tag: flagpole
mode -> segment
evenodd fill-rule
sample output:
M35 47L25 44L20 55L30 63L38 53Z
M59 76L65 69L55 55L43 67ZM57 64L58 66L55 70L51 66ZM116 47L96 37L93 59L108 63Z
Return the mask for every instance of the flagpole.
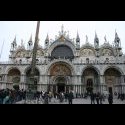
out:
M38 46L39 36L40 22L41 21L37 21L37 26L36 30L35 41L34 45L32 58L31 69L31 76L32 76L36 75L33 73L35 73L36 59L37 50Z
M36 58L38 46L39 36L40 22L41 21L37 21L37 24L35 37L35 41L34 45L32 58L31 67L30 77L28 85L29 93L31 92L33 95L36 93L37 89L37 79L35 78L35 74L36 62Z

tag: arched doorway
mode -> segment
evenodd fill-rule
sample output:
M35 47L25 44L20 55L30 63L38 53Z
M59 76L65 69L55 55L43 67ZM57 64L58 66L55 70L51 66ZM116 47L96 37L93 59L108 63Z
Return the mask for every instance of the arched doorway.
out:
M63 92L67 91L66 90L66 79L63 77L58 77L55 82L57 86L57 90L56 90L58 93Z
M55 92L64 92L69 91L70 87L72 83L71 76L72 76L71 69L69 65L63 62L59 62L57 63L52 65L50 69L50 79L49 86L49 90Z
M114 68L108 68L105 72L104 74L105 78L105 82L107 86L108 90L109 93L113 94L115 90L116 91L121 91L119 87L120 87L121 79L121 72Z
M21 74L19 70L16 68L12 68L14 69L10 69L7 76L7 82L10 83L14 83L19 84L20 82L20 78Z
M82 76L82 82L85 87L85 91L89 94L94 91L96 92L99 91L99 75L97 71L92 67L89 67L85 69Z

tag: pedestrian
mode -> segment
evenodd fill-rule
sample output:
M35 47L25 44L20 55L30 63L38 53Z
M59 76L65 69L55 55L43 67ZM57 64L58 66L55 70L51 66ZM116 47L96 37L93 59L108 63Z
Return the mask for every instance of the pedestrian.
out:
M102 104L103 99L103 95L101 93L99 97L100 104Z
M44 99L44 104L49 104L49 97L47 92L45 92Z
M69 104L72 104L73 98L74 98L73 93L71 90L69 94L68 93L68 98Z
M93 92L90 94L91 104L95 104L95 94Z
M98 105L99 103L99 95L100 97L99 91L96 95L96 101Z
M108 99L109 104L113 104L113 96L110 92Z

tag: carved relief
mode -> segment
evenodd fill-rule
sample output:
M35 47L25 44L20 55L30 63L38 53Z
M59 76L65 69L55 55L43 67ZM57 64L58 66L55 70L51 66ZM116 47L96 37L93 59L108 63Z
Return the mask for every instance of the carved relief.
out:
M71 72L69 68L65 65L61 64L56 64L58 65L53 66L50 72L50 75L56 76L61 75L66 76L71 75Z
M17 69L13 69L9 71L8 76L8 81L7 79L8 82L19 83L20 81L20 73Z
M25 51L19 51L18 53L17 51L16 57L19 58L24 58L26 55Z
M115 82L115 76L106 76L106 83L109 85L113 85Z
M102 56L112 56L113 54L111 50L109 49L104 49L102 52Z
M43 51L42 50L38 50L37 53L38 58L39 57L44 55Z
M118 82L117 77L119 79L120 78L119 75L120 77L120 72L116 71L118 70L112 69L108 69L105 73L105 78L106 84L110 85L117 84L115 83L120 84L116 82ZM119 82L120 82L121 81L119 81Z
M94 56L95 55L93 51L94 50L88 49L83 49L81 52L81 56Z

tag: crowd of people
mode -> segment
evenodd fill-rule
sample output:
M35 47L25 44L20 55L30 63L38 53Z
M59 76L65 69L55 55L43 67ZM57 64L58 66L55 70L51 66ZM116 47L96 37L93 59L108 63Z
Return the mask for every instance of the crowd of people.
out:
M39 101L42 100L43 104L49 104L53 98L54 99L56 103L57 99L60 103L67 102L68 104L72 104L73 103L73 99L77 99L79 98L83 99L81 98L87 99L89 98L91 102L91 104L103 104L103 103L107 98L109 103L109 104L113 104L113 96L117 97L117 99L122 101L125 100L125 94L116 93L112 94L111 93L107 96L98 92L96 93L90 92L92 93L87 93L87 92L83 94L82 92L82 94L78 93L74 93L73 91L62 92L58 93L57 92L53 93L49 91L50 92L38 91L35 93L30 92L32 91L26 91L22 89L22 90L21 90L4 89L0 90L0 104L17 104L15 103L23 100L26 102L26 100L35 100Z
M26 91L22 90L16 90L8 89L9 88L0 90L0 104L15 104L15 103L24 99L25 99L26 95Z
M30 91L24 91L23 89L21 90L4 89L3 89L1 90L0 91L0 104L17 104L15 103L23 100L24 100L25 103L27 99L28 100L38 100L36 101L42 100L43 102L43 104L49 104L50 101L51 103L51 99L54 98L60 101L61 104L65 99L66 103L68 100L69 104L72 104L72 99L73 101L74 96L72 91L64 93L63 92L57 93L48 92L40 91L42 92L36 91L38 92L33 93L29 90Z

